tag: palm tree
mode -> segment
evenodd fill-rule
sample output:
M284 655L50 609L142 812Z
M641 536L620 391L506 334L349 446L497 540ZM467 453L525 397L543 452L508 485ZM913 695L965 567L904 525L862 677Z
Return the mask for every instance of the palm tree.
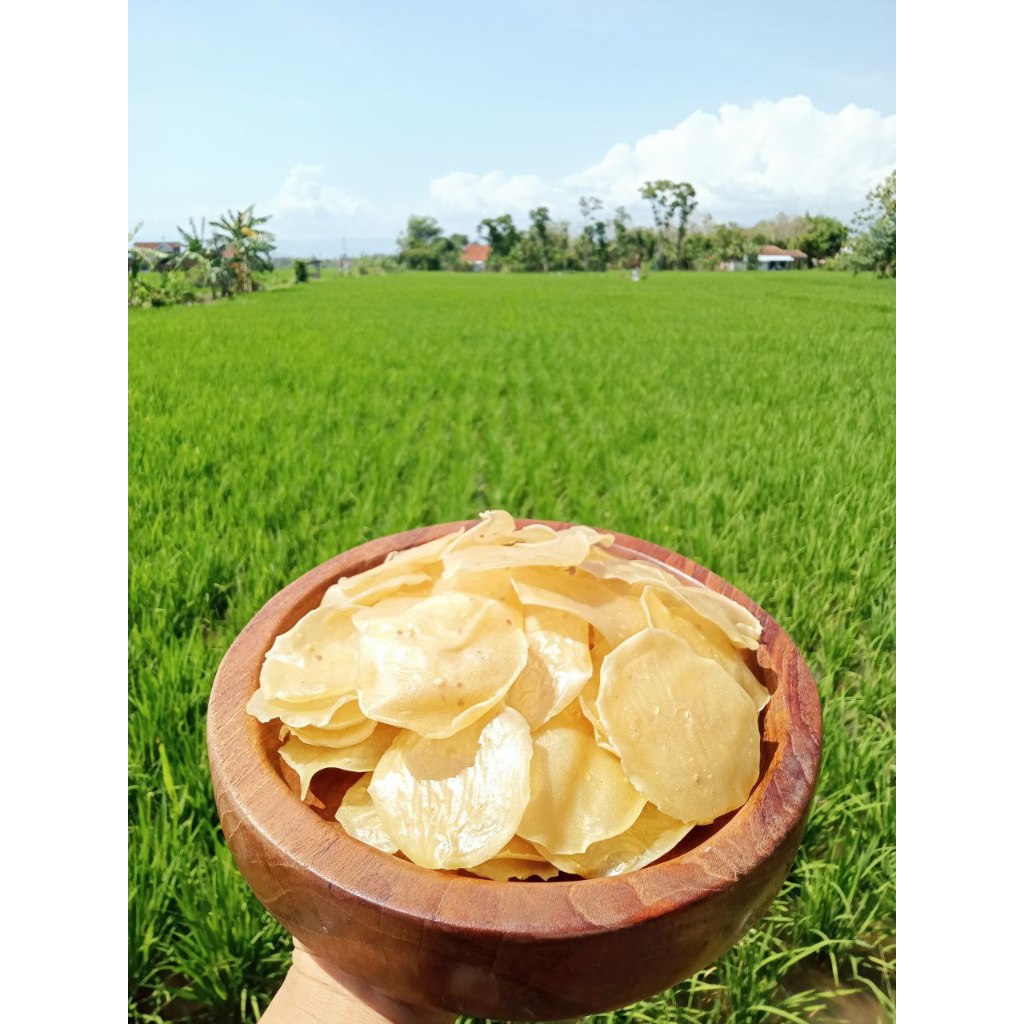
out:
M220 220L211 222L212 227L220 230L214 236L214 241L220 244L223 255L234 275L236 291L244 292L253 291L253 272L273 270L270 254L273 250L274 235L261 228L271 217L254 217L253 205L247 208L233 213L229 210Z
M175 269L195 271L198 285L211 288L211 298L216 299L218 287L222 296L230 294L234 278L231 270L225 263L221 247L213 239L207 240L205 217L201 222L201 226L197 229L193 218L189 218L190 232L180 227L178 229L184 243L184 250L175 258L174 265Z

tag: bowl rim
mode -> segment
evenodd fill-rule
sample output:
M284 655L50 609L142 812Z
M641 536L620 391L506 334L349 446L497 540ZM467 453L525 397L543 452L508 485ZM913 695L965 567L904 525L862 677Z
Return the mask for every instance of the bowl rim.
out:
M559 906L587 924L586 933L615 931L698 903L728 889L770 859L795 830L802 830L818 777L821 749L821 706L816 684L797 648L773 618L734 586L684 555L611 529L617 546L657 562L745 606L763 623L757 663L778 678L772 714L798 719L803 728L780 733L768 763L746 802L712 835L692 849L626 874L601 878L531 883L497 881L429 870L362 844L299 800L270 759L263 738L265 728L246 712L245 703L258 684L260 667L273 639L319 602L326 588L338 579L380 563L389 551L409 548L479 522L464 519L392 534L351 548L318 565L275 593L247 624L225 654L215 678L208 705L207 745L215 792L229 795L233 814L244 816L284 862L320 878L323 888L406 920L460 934L501 934L509 938L561 937ZM574 524L556 520L516 519L517 526L538 523L562 530ZM474 902L470 888L488 886L492 899ZM503 912L494 913L494 895Z

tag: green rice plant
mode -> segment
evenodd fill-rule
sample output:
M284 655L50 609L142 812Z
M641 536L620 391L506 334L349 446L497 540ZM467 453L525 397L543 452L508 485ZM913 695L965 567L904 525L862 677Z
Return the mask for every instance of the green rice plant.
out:
M172 972L185 983L173 988L174 999L192 1007L216 1008L216 1021L255 1024L276 987L281 983L290 961L290 944L280 926L270 918L245 886L238 886L238 872L225 845L217 844L211 857L201 862L178 902L181 927L169 952Z
M489 507L619 529L689 555L743 589L780 622L806 656L822 693L825 737L819 789L791 878L760 924L719 962L675 988L593 1022L839 1021L851 999L881 1019L893 1012L895 981L895 508L895 283L843 274L659 274L636 284L618 275L328 275L300 290L281 267L276 288L222 302L129 311L129 863L129 1017L135 1021L253 1021L278 986L290 952L288 938L252 897L231 862L218 827L205 757L205 710L212 679L225 649L261 605L281 587L327 557L374 537L428 523L468 518Z

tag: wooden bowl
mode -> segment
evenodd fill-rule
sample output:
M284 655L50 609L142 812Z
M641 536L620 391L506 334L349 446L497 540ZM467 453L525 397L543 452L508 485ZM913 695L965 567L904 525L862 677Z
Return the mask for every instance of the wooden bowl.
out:
M329 584L380 563L389 551L409 548L471 523L449 523L406 532L366 543L323 563L280 591L252 619L225 655L215 680L208 711L208 748L216 801L226 841L245 879L270 913L315 954L389 996L413 1004L473 1015L525 1021L550 1020L614 1009L670 987L719 958L758 920L779 890L794 860L816 783L820 757L821 713L815 682L795 646L774 620L738 590L687 558L626 535L614 534L623 553L651 557L748 607L764 625L761 643L751 664L773 696L762 716L762 768L758 783L743 807L708 826L693 830L680 846L656 863L627 875L590 880L499 882L424 869L355 841L332 819L339 795L318 810L300 801L281 772L276 725L261 725L244 711L272 640L318 604Z

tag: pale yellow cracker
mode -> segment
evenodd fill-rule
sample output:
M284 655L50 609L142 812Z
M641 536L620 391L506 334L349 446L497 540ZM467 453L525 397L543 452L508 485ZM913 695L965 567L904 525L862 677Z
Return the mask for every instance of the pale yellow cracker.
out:
M603 661L597 708L611 742L620 755L623 771L632 784L663 812L683 822L707 822L743 804L758 778L760 759L760 737L757 711L753 701L715 661L698 656L684 640L666 631L648 629L615 648Z
M650 626L671 632L685 640L700 656L714 659L739 684L754 702L758 712L769 703L770 694L749 668L738 651L718 629L690 610L688 605L680 603L673 609L669 609L653 587L646 587L641 598Z
M524 629L529 646L528 660L525 667L506 695L506 703L522 713L533 730L542 725L575 700L592 673L588 624L576 615L551 608L533 607L525 610Z
M368 790L384 827L408 858L422 867L450 869L471 868L493 858L513 839L529 797L532 742L527 722L515 710L506 708L445 739L426 739L407 731L402 733L377 765Z
M530 800L519 826L519 834L549 852L564 854L581 853L595 843L623 832L635 821L647 801L626 778L618 758L597 746L592 730L582 716L561 715L534 733Z
M335 695L354 690L358 668L357 659L358 639L348 610L321 607L314 609L301 618L292 628L277 637L265 657L260 674L260 688L267 700L291 703L321 702Z
M694 826L678 821L660 812L653 804L647 803L634 824L622 834L594 844L582 854L562 855L542 851L560 871L586 878L608 877L638 870L656 860L674 848Z
M646 627L646 620L638 597L631 594L629 586L619 581L600 581L578 570L559 568L531 568L512 570L512 582L524 606L531 605L553 608L574 614L589 622L614 646Z
M359 702L365 716L433 738L444 738L466 727L498 703L526 665L528 646L517 610L485 597L451 593L434 595L393 616L356 620L360 635Z

